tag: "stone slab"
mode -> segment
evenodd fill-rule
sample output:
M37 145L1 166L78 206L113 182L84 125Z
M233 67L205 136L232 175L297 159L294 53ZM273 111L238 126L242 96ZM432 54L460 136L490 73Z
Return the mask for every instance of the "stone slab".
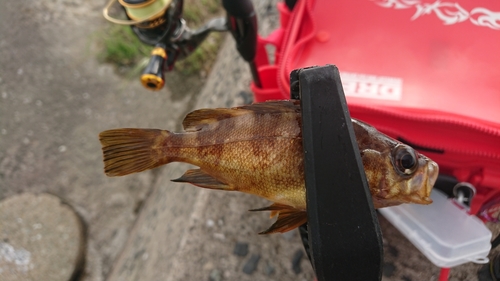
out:
M0 280L5 281L33 280L40 281L44 280L61 281L74 280L81 273L84 264L85 246L85 237L84 227L80 218L69 205L63 204L58 197L48 194L39 194L25 193L18 195L12 196L0 202Z

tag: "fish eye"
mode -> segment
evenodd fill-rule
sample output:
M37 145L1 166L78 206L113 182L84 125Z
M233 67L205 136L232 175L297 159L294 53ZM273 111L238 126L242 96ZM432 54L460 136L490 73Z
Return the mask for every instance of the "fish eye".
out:
M398 144L392 151L392 158L393 164L397 171L405 175L410 175L416 171L418 164L418 157L415 151L410 147L406 145Z

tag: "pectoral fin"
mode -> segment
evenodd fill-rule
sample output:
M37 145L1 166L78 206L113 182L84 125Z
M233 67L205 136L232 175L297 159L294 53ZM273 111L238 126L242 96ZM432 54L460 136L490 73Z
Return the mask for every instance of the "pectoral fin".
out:
M231 187L224 183L219 181L210 175L200 169L192 169L185 172L180 178L172 180L174 182L185 182L190 183L197 186L205 188L223 190L233 190Z
M286 205L275 203L270 206L258 209L254 209L249 211L271 211L271 218L278 215L278 218L274 224L268 229L264 231L259 233L260 234L283 233L294 229L298 227L307 222L307 212Z

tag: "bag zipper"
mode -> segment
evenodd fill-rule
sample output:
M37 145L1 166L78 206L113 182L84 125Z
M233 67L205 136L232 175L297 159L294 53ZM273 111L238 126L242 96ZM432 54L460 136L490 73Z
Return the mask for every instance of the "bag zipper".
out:
M369 115L385 117L414 122L428 123L430 127L438 123L442 126L447 126L452 125L470 129L489 136L493 138L498 138L498 146L500 147L500 129L495 129L489 126L477 124L478 123L462 120L458 120L448 116L443 116L444 113L438 113L434 115L420 115L397 112L382 109L370 106L353 105L348 102L348 105L351 111L359 111ZM484 157L496 159L500 159L500 148L496 151L479 151L476 149L458 149L454 147L443 147L435 145L435 143L412 139L410 140L413 144L434 150L441 150L454 153L478 157ZM401 135L400 130L396 130L386 125L376 127L382 131L408 139L407 137Z

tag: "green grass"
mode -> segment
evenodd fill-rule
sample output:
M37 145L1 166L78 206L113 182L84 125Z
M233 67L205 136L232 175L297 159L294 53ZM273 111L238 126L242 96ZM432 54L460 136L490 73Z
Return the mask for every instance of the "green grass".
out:
M106 62L114 64L119 67L132 67L136 64L143 58L149 55L153 47L144 44L137 38L129 26L125 26L113 24L105 33L103 40L103 46L104 50L101 54L100 59Z
M198 26L202 24L207 20L213 17L222 15L223 8L220 0L185 0L184 3L183 18L187 21L188 25L193 26Z
M219 33L213 33L194 51L188 57L183 59L176 62L175 69L184 75L193 75L203 70L208 73L217 56L218 50L222 41L223 36Z
M175 68L180 74L189 76L204 71L208 73L216 58L218 50L222 42L223 34L214 32L210 34L204 42L188 57L176 62ZM223 16L223 8L220 0L184 0L184 6L183 17L186 21L189 27L193 28L193 29L200 26L208 20L212 18Z
M102 45L103 49L100 58L102 61L116 65L119 68L127 68L128 76L138 76L142 70L137 71L144 59L149 57L152 47L144 44L140 42L132 31L129 26L123 26L110 23L110 27L104 33ZM190 56L182 60L178 60L175 65L174 70L185 76L195 75L201 71L208 73L216 58L223 36L218 33L212 33L207 38ZM195 29L211 18L222 16L222 6L219 0L184 0L184 6L183 17L190 28Z

